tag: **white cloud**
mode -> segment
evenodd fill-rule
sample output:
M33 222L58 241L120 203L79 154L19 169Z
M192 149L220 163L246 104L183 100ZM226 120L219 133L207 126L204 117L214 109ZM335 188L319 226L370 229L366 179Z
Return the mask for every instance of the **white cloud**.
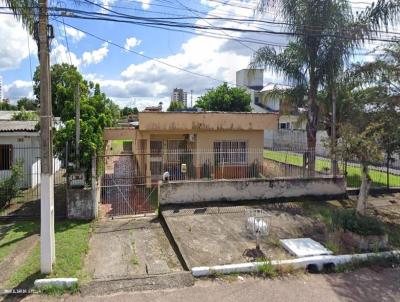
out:
M82 57L82 61L84 65L98 64L99 63L106 57L109 51L107 42L106 42L104 43L103 43L101 48L94 50L90 52L87 51L83 53Z
M142 4L142 8L145 10L149 9L150 7L151 0L139 0Z
M81 62L81 61L74 52L69 52L67 48L62 44L57 41L59 40L53 40L52 44L52 48L50 54L50 58L51 64L57 64L66 63L74 65L78 67L80 66Z
M33 96L32 81L27 81L17 80L9 84L4 86L4 97L9 99L15 101L23 97L27 97L32 98Z
M12 15L0 15L0 70L14 69L18 67L22 61L29 56L28 41L29 40L30 51L31 55L37 54L37 48L36 43L23 27L21 23L17 21ZM0 5L4 5L4 1L0 1ZM10 11L4 10L2 12L8 12Z
M135 47L140 45L142 41L137 39L138 38L132 37L128 38L127 37L124 47L129 50L133 49Z
M69 36L72 40L73 42L77 42L81 40L85 35L84 33L80 31L70 27L67 27L65 28L67 36Z

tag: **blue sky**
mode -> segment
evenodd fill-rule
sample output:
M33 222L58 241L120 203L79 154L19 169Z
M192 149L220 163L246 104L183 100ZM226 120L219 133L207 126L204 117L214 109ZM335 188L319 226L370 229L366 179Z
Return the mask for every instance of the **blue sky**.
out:
M129 24L114 23L102 21L79 20L65 17L64 22L98 36L110 42L104 42L76 30L55 20L51 20L55 30L56 37L52 44L51 63L71 62L77 66L86 79L99 82L104 92L121 106L125 105L142 107L157 104L161 100L167 107L172 89L178 87L194 92L194 98L224 81L235 83L235 72L248 66L253 51L261 45L250 43L240 43L229 39L244 36L237 33L220 33L225 39L217 39L205 36L163 30ZM0 14L0 74L5 85L5 96L14 101L23 96L32 96L30 59L33 73L38 63L35 43L30 37L28 49L28 34L12 16ZM172 0L91 0L99 4L123 13L151 17L166 17L174 15L198 16L195 10L214 15L240 18L253 17L256 0ZM74 8L82 10L101 12L100 8L80 1L81 5L77 6L70 0L59 1L51 0L50 6ZM115 43L163 62L207 77L202 77L173 68L116 47L111 42ZM258 37L265 41L282 44L288 42L284 36L272 36L265 35ZM208 21L214 25L219 25L252 28L253 24L243 25L226 21ZM264 84L271 82L278 83L282 81L277 75L265 72ZM275 12L271 11L266 16L257 18L275 18ZM363 56L363 60L372 59ZM203 20L196 23L205 24ZM66 48L68 40L69 52ZM366 49L372 49L374 44Z

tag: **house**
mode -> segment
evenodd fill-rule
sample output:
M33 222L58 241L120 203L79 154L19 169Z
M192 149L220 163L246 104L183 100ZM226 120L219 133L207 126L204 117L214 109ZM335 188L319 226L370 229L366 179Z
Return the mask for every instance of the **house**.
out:
M21 162L22 166L22 178L19 186L24 189L32 188L39 184L40 184L40 134L37 125L39 121L20 121L10 120L15 112L0 111L0 181L11 174L12 166L18 162ZM59 171L61 167L61 162L55 157L53 163L55 172ZM58 127L57 118L54 121L54 126Z
M264 86L263 77L264 69L243 69L236 72L236 85L239 87L245 88L251 97L251 103L252 111L257 112L273 112L280 113L278 127L275 129L297 130L301 129L304 130L306 123L300 117L298 108L294 108L290 104L286 104L280 99L269 94L276 89L286 89L290 86L270 83Z
M263 164L264 129L277 129L278 114L274 113L210 112L141 112L139 115L138 128L126 127L106 128L104 132L104 139L109 147L112 140L132 140L132 152L134 160L133 168L137 170L135 176L145 177L147 184L160 180L164 172L168 172L172 179L227 178L246 177L250 169L254 169ZM122 164L125 168L128 164Z
M40 156L39 133L36 127L38 121L23 121L1 120L0 123L0 180L10 175L13 164L19 161L22 163L23 175L20 186L22 188L28 188L33 187L40 182L40 174L38 177L37 174L38 164Z

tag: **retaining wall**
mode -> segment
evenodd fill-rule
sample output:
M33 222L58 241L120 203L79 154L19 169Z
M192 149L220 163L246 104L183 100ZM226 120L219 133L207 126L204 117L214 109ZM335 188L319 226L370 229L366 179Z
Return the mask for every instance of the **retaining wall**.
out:
M340 177L336 178L330 177L319 177L315 178L285 178L269 179L233 180L209 180L159 183L159 201L160 205L175 204L186 204L216 202L230 202L250 200L275 200L291 198L338 198L346 195L346 183L344 178Z

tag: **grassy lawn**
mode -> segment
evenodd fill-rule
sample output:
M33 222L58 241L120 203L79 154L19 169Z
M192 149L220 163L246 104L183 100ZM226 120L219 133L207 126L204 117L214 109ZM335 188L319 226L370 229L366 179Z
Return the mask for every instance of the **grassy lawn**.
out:
M264 158L274 160L280 162L297 166L303 166L303 159L302 155L296 154L290 152L278 151L264 150ZM361 183L361 173L360 168L348 165L347 168L347 185L350 187L359 187ZM386 186L387 180L387 173L372 169L371 168L370 173L373 182L372 186ZM320 159L316 159L316 171L323 171L330 168L331 163L329 159L324 160ZM391 187L400 186L400 176L391 174L389 174L389 183Z
M2 222L0 224L0 262L11 253L15 250L19 241L39 231L39 226L38 222L28 221L22 221L14 224Z
M56 222L55 229L56 233L55 237L56 241L56 261L52 275L43 276L40 272L40 248L39 243L35 248L23 265L21 265L17 271L15 271L7 283L7 287L28 287L32 286L34 280L38 278L69 277L76 277L80 280L88 278L83 270L84 258L88 250L88 243L91 226L91 222L65 221Z

